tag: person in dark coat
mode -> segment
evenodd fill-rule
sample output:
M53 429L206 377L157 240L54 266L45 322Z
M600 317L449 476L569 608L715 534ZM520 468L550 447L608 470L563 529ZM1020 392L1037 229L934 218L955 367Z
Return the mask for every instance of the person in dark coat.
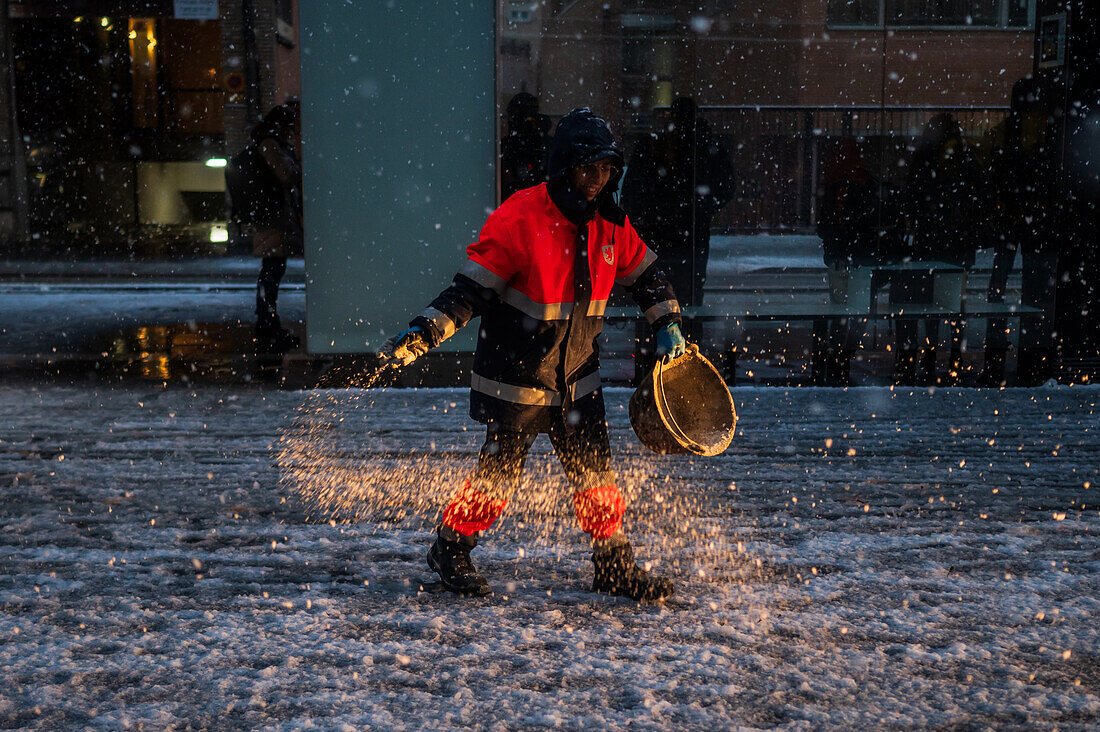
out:
M674 289L686 305L699 305L702 301L710 248L710 231L712 219L733 197L736 190L736 179L731 159L704 119L698 115L695 102L687 97L679 97L672 103L669 117L654 136L643 138L638 144L623 183L623 204L643 238L651 244L669 275Z
M963 289L965 293L965 273L974 265L978 232L973 228L981 220L974 212L983 199L981 181L971 154L966 145L959 124L951 114L943 113L934 116L923 131L908 165L908 173L902 197L902 211L909 230L909 244L904 254L912 261L944 262L964 268ZM919 357L922 373L919 383L936 384L936 349L939 338L939 322L934 319L918 322L901 319L897 324L897 381L912 385L916 380L916 365ZM963 323L957 320L951 323L951 363L948 382L956 381L961 367Z
M986 167L991 204L987 213L987 228L991 232L994 257L987 293L988 303L1004 303L1008 279L1018 252L1022 250L1029 276L1035 271L1036 255L1049 248L1052 206L1048 195L1056 189L1050 171L1050 154L1047 141L1047 110L1038 81L1026 76L1013 84L1009 115L991 131ZM990 386L998 386L1004 383L1008 344L1007 321L1001 318L990 318L987 329L982 382ZM1039 301L1032 297L1030 277L1023 277L1025 305ZM1023 318L1022 325L1029 326L1028 318Z
M625 503L611 465L599 370L598 341L611 288L617 282L627 287L656 332L659 354L668 359L682 354L686 344L680 332L680 306L654 256L613 199L624 160L608 124L585 108L569 113L558 124L549 156L549 181L513 194L487 220L454 282L382 350L382 356L394 363L408 363L447 338L473 318L481 317L472 375L471 416L488 427L476 469L447 506L427 561L447 589L462 594L488 594L488 582L475 569L469 556L481 532L489 528L502 513L519 480L527 452L538 434L547 433L573 487L576 518L593 543L594 590L644 600L661 600L674 592L670 581L653 577L635 563L633 547L621 531Z
M299 339L281 326L277 305L279 286L286 271L288 257L301 254L303 247L302 173L299 153L294 142L300 133L299 105L291 102L273 108L252 130L251 139L272 174L264 180L277 189L272 199L277 203L268 220L255 224L253 230L253 254L262 260L257 283L255 337L258 349L280 351L298 348Z
M1091 67L1078 72L1069 89L1068 106L1071 112L1059 121L1064 126L1065 144L1064 162L1065 198L1059 218L1063 223L1065 234L1060 248L1052 263L1056 263L1054 295L1058 306L1052 311L1053 338L1063 363L1074 379L1087 379L1095 382L1100 361L1100 248L1097 241L1100 228L1100 69L1094 61Z
M507 104L507 116L508 130L501 142L501 196L503 200L520 190L534 186L547 180L547 166L549 150L548 117L539 113L538 99L527 92L519 92Z
M824 183L819 216L818 232L823 244L823 259L828 271L828 281L831 303L847 304L849 276L852 266L865 266L874 263L879 231L877 227L879 201L875 182L870 174L866 160L857 142L850 138L843 138L834 144L824 168ZM815 324L815 333L825 333L825 350L821 373L814 373L814 383L843 386L850 382L850 364L862 333L862 324L855 319L841 319Z

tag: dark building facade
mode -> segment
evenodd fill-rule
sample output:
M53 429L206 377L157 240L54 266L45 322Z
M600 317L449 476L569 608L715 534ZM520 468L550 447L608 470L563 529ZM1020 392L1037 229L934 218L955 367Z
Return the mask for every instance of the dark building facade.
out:
M514 93L527 92L538 98L543 112L553 117L583 103L602 110L623 132L630 153L677 96L692 97L715 134L727 141L742 180L738 204L726 207L713 221L715 226L741 231L813 230L824 159L832 137L860 136L876 170L891 186L904 177L897 167L929 119L940 111L956 115L967 136L975 141L1004 118L1013 82L1031 73L1036 0L963 0L936 4L890 0L783 0L768 2L632 0L530 3L504 0L498 6L499 66L498 109L502 111Z

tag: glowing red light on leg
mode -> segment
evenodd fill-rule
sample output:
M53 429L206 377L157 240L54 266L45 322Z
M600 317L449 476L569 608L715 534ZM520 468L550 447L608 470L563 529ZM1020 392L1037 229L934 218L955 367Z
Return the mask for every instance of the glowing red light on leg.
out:
M625 501L618 486L612 485L594 487L574 495L574 499L576 515L582 529L596 539L608 538L620 530L625 509Z
M464 485L456 494L444 511L443 524L464 536L488 529L502 513L508 501L500 499L493 499L472 487L468 479Z

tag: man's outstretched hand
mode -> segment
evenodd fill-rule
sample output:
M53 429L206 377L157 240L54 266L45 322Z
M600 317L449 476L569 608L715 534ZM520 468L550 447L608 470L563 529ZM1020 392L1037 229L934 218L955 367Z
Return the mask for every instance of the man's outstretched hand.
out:
M686 342L677 323L670 323L658 331L656 335L656 355L661 362L667 363L684 354L686 350Z
M429 347L425 332L418 326L413 326L403 331L386 342L378 355L394 367L405 366L411 363L428 351Z

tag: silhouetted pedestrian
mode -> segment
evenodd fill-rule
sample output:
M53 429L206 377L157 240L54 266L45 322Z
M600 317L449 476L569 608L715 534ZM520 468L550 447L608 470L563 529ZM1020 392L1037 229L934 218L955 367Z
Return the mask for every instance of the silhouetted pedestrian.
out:
M279 351L297 348L300 340L281 326L277 305L279 285L286 271L288 257L301 253L303 246L303 220L300 158L295 141L300 132L300 116L298 104L291 102L274 108L251 131L251 140L272 175L264 180L264 185L271 186L272 211L269 216L254 223L253 254L262 259L257 285L255 337L258 349Z
M1056 261L1057 302L1056 343L1063 370L1069 372L1075 380L1097 381L1100 369L1100 247L1097 242L1097 233L1100 229L1100 71L1094 62L1091 68L1083 68L1072 82L1067 102L1068 113L1064 116L1065 136L1064 172L1066 193L1061 217L1064 222L1064 239Z
M623 186L623 204L642 237L654 248L678 295L684 304L699 305L702 301L709 257L711 223L714 216L732 199L736 189L736 178L731 159L704 119L698 116L695 101L681 96L672 103L669 118L660 125L655 134L640 141L627 170Z
M957 120L950 114L942 113L934 116L925 127L908 165L908 173L901 201L903 214L908 227L906 259L918 262L939 262L963 267L962 289L965 294L966 273L973 265L977 248L973 226L979 222L974 210L982 198L980 181ZM897 380L901 383L915 383L918 354L922 373L919 383L936 384L936 349L939 338L939 319L930 318L919 322L898 320ZM924 293L902 291L910 287L922 290L929 278L915 277L898 278L891 286L894 303L921 301ZM963 324L960 318L951 320L951 362L948 381L955 381L960 373L963 344Z
M823 258L828 271L828 283L831 303L848 304L850 274L852 266L864 266L874 263L878 238L878 194L863 154L857 142L850 138L843 138L834 144L824 168L824 187L819 216L818 232L823 244ZM825 347L823 362L814 364L820 371L813 374L813 382L831 385L847 385L850 380L850 363L863 331L863 323L857 318L844 318L815 323L815 333L824 333Z
M539 113L539 104L537 98L527 92L519 92L508 102L507 117L508 130L501 142L501 197L503 201L516 192L537 185L547 180L547 166L549 147L549 118Z
M1009 114L991 133L987 171L991 201L988 210L987 227L992 232L993 264L987 292L987 302L997 304L1004 303L1008 279L1018 251L1022 250L1028 276L1024 277L1025 301L1037 300L1032 294L1036 274L1044 281L1053 275L1053 269L1036 265L1037 254L1044 250L1044 244L1050 237L1050 192L1054 190L1049 176L1048 151L1046 147L1048 113L1042 99L1039 84L1033 78L1022 78L1013 85ZM1002 318L992 318L988 321L982 382L995 387L1004 382L1008 344L1007 321ZM1050 269L1045 275L1038 273Z

